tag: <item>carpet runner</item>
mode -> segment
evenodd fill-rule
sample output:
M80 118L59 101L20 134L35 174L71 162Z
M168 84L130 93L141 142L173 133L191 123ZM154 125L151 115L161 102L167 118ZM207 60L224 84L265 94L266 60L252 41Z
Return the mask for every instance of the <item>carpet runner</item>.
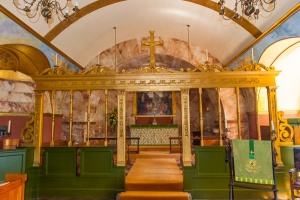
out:
M119 200L153 200L157 199L170 200L187 200L191 199L188 193L183 192L183 177L182 172L177 164L176 160L173 158L153 158L149 159L137 158L135 162L129 172L126 178L126 192L122 192L119 196Z

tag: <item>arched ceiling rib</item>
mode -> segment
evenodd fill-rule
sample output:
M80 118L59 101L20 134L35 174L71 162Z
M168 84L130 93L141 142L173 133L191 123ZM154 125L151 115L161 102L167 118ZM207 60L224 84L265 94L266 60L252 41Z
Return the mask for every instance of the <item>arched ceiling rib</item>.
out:
M63 20L63 21L58 24L53 28L45 35L45 39L51 42L53 39L67 28L81 18L96 10L100 9L106 6L112 5L112 4L124 1L125 0L108 0L104 1L97 1L90 4L80 9L78 13L74 14L68 19Z
M267 67L273 66L276 67L276 65L280 62L289 54L297 48L299 48L300 46L300 37L296 37L294 38L290 38L279 41L269 46L263 53L259 61L260 63L264 63Z
M68 19L66 19L58 24L45 35L45 39L51 42L53 39L67 28L81 18L87 15L92 12L102 8L106 6L112 5L112 4L124 1L125 0L109 0L107 1L100 1L92 3L79 10L79 12L75 14L71 14L73 15ZM235 19L231 20L233 21L249 32L253 37L258 38L262 33L260 30L247 20L245 18L237 20ZM220 10L220 5L218 5L218 3L208 0L185 0L185 1L194 3L208 8L217 12L217 14ZM232 18L233 14L234 14L230 9L226 8L226 14L225 12L226 17L231 18Z
M21 11L17 10L11 1L3 1L0 6L4 6L14 16L26 24L62 52L73 62L77 65L84 67L100 53L114 46L114 32L113 27L117 27L117 44L128 40L149 37L148 30L155 30L155 36L168 39L172 38L183 41L187 41L188 36L187 31L187 25L190 25L189 34L189 42L201 51L206 50L223 64L230 62L243 50L248 48L254 41L294 7L300 3L297 1L277 1L276 8L272 13L262 13L258 20L249 20L244 18L238 21L224 20L218 13L221 7L216 3L220 0L99 0L78 0L80 11L75 15L67 20L61 22L54 16L50 24L46 24L41 16L37 19L29 20ZM229 10L234 7L235 1L226 1L227 17L231 17L233 13ZM60 2L64 2L67 0L56 0ZM75 0L69 2L70 4L75 3Z

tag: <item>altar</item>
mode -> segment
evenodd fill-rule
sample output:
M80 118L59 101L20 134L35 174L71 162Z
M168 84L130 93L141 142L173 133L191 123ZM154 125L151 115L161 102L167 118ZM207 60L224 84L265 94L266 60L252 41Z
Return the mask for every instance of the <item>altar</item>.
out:
M140 145L169 145L170 141L169 138L172 137L177 137L178 135L178 125L176 124L160 124L156 125L150 124L144 125L146 124L137 124L135 125L131 125L130 128L130 136L133 137L139 137L140 139ZM173 139L172 144L178 144L178 140L174 140ZM136 141L131 141L131 145L136 145Z

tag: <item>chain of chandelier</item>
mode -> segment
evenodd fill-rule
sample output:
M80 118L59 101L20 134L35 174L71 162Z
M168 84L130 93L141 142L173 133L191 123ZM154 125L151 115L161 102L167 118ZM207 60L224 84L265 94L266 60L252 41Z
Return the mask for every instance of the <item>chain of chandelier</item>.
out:
M238 8L240 5L242 14L243 17L244 15L250 18L251 20L254 16L254 19L258 19L258 17L260 13L260 8L265 11L268 12L272 12L275 8L276 4L276 0L236 0L234 9L230 10L229 11L233 13L232 17L226 17L225 14L226 13L225 6L225 1L223 0L219 0L218 4L222 7L221 8L219 14L222 15L223 19L227 20L238 19L239 19L241 15L238 12Z
M22 8L20 3L17 2L20 0L13 0L14 5L20 10L25 11L27 18L34 18L39 12L40 9L40 13L44 18L47 24L55 13L60 21L63 19L67 19L70 17L69 10L66 8L72 9L75 13L79 11L78 5L77 1L73 7L72 0L65 0L66 2L63 7L57 0L30 0L32 1L25 0L21 0L24 2L24 6ZM220 5L220 10L219 14L226 20L239 19L241 15L244 16L244 15L250 18L258 19L260 12L260 8L267 12L272 12L275 8L276 0L236 0L235 6L232 10L225 8L225 0L219 0L218 4ZM232 17L227 17L226 12L233 13ZM241 14L237 11L241 10ZM239 6L241 9L238 9Z
M26 0L22 0L24 4L23 7L19 7L21 6L18 2L18 0L13 0L14 5L20 10L25 11L27 17L29 18L33 18L39 13L38 11L40 10L40 13L44 18L47 24L51 18L52 20L52 18L54 14L55 13L60 21L62 21L62 19L68 19L70 16L68 8L72 9L75 13L79 11L78 5L77 1L74 6L72 3L72 0L65 0L66 2L64 6L60 6L62 5L56 0L38 0L40 1L34 0L30 1Z

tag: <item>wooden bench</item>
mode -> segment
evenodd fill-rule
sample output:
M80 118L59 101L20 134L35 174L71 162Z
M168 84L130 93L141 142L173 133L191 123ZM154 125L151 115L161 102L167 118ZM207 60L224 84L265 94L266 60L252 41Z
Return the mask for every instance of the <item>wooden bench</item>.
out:
M27 179L27 174L6 174L5 177L5 182L0 182L0 199L3 200L24 200L25 187L25 183Z

